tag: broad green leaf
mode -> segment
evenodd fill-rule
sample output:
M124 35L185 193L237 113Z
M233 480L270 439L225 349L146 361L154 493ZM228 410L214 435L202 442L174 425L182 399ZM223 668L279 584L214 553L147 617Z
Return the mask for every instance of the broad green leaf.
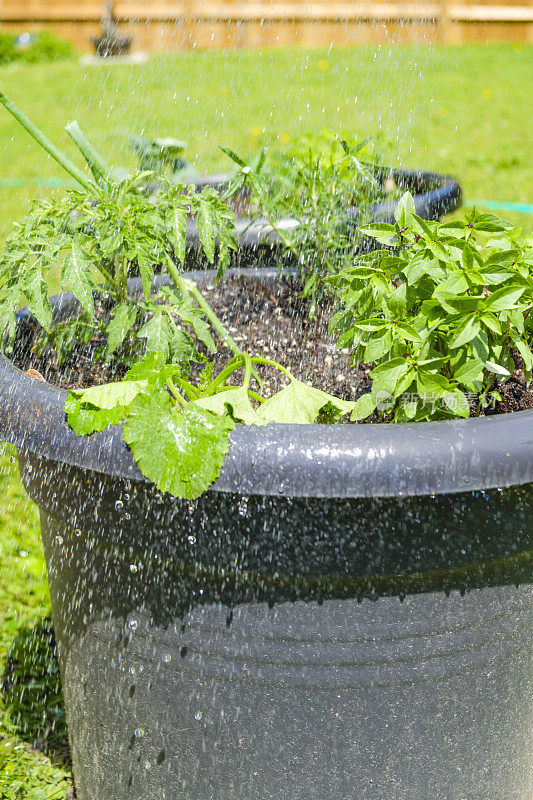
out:
M441 397L444 392L448 390L450 385L448 379L438 373L422 370L418 370L416 378L417 388L417 392L422 399L427 399L433 397Z
M518 338L514 340L515 347L516 346L523 360L525 366L527 370L531 370L533 366L533 355L531 347Z
M372 337L366 346L365 350L364 359L365 363L373 363L382 358L390 352L393 342L392 334L390 330L387 330L384 334L378 337Z
M450 349L455 349L469 343L471 341L477 336L480 330L480 326L479 321L476 315L472 314L462 318L458 325L453 330L448 340L448 345Z
M126 335L136 321L137 311L132 305L127 304L123 304L115 307L114 315L107 328L108 339L106 349L106 356L111 355L122 343Z
M77 397L70 392L65 405L65 410L68 422L76 434L79 436L89 435L95 432L99 432L113 424L117 424L122 421L126 411L125 406L116 406L110 409L105 409L99 408L85 404L82 398Z
M90 405L100 409L110 410L118 406L128 406L138 394L146 389L147 385L147 381L139 380L124 380L126 381L108 383L100 386L95 386L85 389L71 390L70 395L85 405Z
M353 409L350 419L354 422L365 419L371 415L375 410L377 408L370 392L363 395L356 400Z
M126 374L125 379L131 381L146 381L149 383L153 383L157 381L165 364L165 359L157 352L152 351L146 353L141 360L134 364Z
M387 223L373 223L373 224L359 227L360 232L375 239L382 244L390 245L393 239L397 237L397 231L396 227Z
M483 371L484 363L479 359L468 359L460 366L453 370L453 377L459 382L467 384L482 380L483 376Z
M168 360L170 352L171 341L173 337L173 331L167 315L157 310L149 321L138 330L137 338L146 338L146 351L160 354L164 360Z
M511 287L503 287L492 293L489 297L485 299L484 304L485 309L496 313L513 308L517 300L521 297L525 290L525 287L520 287L515 286Z
M167 211L167 222L172 240L176 256L179 262L183 265L185 261L186 251L186 237L187 215L186 209L177 205L175 205Z
M451 391L445 391L442 395L442 402L454 415L466 418L470 416L470 403L466 394L458 390Z
M480 319L484 326L490 330L497 335L501 337L502 331L501 326L497 318L494 314L488 312L480 314Z
M410 192L405 192L400 199L394 212L394 216L398 224L401 229L407 229L411 223L412 217L415 211L415 206L413 197Z
M156 484L159 489L178 497L193 499L201 495L219 475L229 448L229 435L235 424L229 415L220 416L190 403L183 409L172 407L170 397L164 391L154 395L139 395L131 405L124 423L124 439L130 447L136 462L143 474Z
M486 361L485 364L486 368L491 372L508 377L511 374L508 369L500 365L490 361Z
M420 343L422 340L420 335L416 329L409 323L405 322L396 322L396 329L400 335L404 340L409 341L416 343Z
M215 232L216 221L215 212L210 197L199 196L199 208L197 218L197 226L200 239L202 245L205 253L210 263L213 263L215 254Z
M510 230L514 227L513 224L494 215L490 214L479 214L474 222L473 226L476 231L484 233L502 232Z
M23 290L27 300L27 304L30 310L44 329L50 331L52 324L52 308L48 298L48 292L46 284L39 272L36 270L28 276L27 281L23 286Z
M94 304L93 291L95 284L92 278L93 265L89 258L76 243L73 243L70 254L66 257L62 274L62 283L67 289L71 290L86 311L92 316L94 313Z
M265 401L256 411L257 416L264 422L277 422L302 424L315 422L324 407L331 404L335 410L336 416L341 417L349 412L354 408L354 403L342 400L295 379L289 385Z
M266 423L256 413L250 401L247 390L242 386L237 388L233 388L213 395L195 400L194 404L202 408L221 415L230 413L233 419L244 423L248 425L261 425Z

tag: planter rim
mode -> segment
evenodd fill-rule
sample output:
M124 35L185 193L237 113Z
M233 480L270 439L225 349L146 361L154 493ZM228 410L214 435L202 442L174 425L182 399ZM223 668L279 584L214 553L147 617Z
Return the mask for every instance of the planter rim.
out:
M273 423L262 427L237 425L231 435L230 448L220 476L208 491L295 497L397 497L457 493L533 483L533 409L514 413L469 419L401 424L305 425ZM122 425L116 425L87 437L77 437L67 424L64 409L67 392L31 377L17 368L2 354L0 358L0 438L27 452L85 469L136 481L147 481L138 469L122 437ZM274 281L279 277L276 269L234 269L226 274L244 274L250 279ZM76 308L77 302L70 293L52 299L56 312L65 316ZM215 279L215 271L197 271L184 274L195 281ZM129 281L131 294L141 293L140 278ZM168 276L160 276L155 282L168 282Z
M462 200L462 191L460 185L453 177L437 173L411 169L385 168L381 169L384 177L394 179L399 188L412 190L416 214L427 219L436 219L460 207ZM265 219L252 221L248 218L237 216L236 225L239 248L249 247L253 248L263 245L276 246L279 242L279 238ZM397 204L396 200L374 203L370 208L371 214L371 222L394 222L394 214ZM223 188L232 176L228 173L201 176L190 181L200 189L204 187ZM189 241L195 241L199 238L195 223L191 221L187 227ZM359 210L355 207L346 210L346 220L352 220L356 225L359 215ZM282 229L289 229L295 225L295 220L289 217L279 220L278 226Z

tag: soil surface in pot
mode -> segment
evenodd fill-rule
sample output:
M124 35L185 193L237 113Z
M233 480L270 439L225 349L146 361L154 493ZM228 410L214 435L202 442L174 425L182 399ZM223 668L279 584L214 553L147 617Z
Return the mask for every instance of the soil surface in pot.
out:
M326 302L320 305L314 317L310 319L308 302L300 297L297 287L289 282L273 288L241 276L229 276L218 286L207 280L197 285L240 347L251 355L275 360L290 370L297 378L343 399L354 400L371 389L370 365L361 364L350 366L349 350L338 350L332 337L328 335L328 322L333 311ZM19 333L13 361L20 369L36 369L48 383L64 388L79 388L121 379L127 369L120 363L103 364L95 360L94 353L103 340L97 337L87 345L76 344L64 363L59 365L55 353L48 347L38 356L34 351L40 332L38 324L30 318ZM493 409L487 409L486 413L506 413L533 408L533 384L526 388L520 356L515 354L515 373L506 382L495 385L502 398ZM268 367L259 369L264 380L263 394L267 397L285 386L288 381L279 370ZM222 346L215 356L215 374L225 366L233 354ZM105 318L107 311L100 305L96 313ZM235 377L236 384L241 377L238 372Z

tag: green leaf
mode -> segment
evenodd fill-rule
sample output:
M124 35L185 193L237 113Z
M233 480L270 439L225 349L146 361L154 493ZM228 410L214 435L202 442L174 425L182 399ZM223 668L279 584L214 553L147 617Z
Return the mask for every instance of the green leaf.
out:
M448 390L450 385L448 379L439 373L421 370L418 370L416 378L417 386L417 392L422 399L430 397L441 397L444 392Z
M382 244L390 245L392 241L397 235L396 227L387 223L373 223L373 224L359 227L360 232L375 239Z
M197 226L200 240L206 256L211 264L214 262L215 250L215 231L216 219L213 205L209 196L205 197L199 196L199 208L197 218Z
M462 319L452 332L448 340L448 347L451 349L455 349L468 343L476 337L480 330L480 325L477 316L472 314L462 318Z
M452 391L447 391L442 394L442 403L456 416L466 418L470 416L470 406L468 398L464 393L458 390L454 390Z
M71 390L70 395L76 398L80 403L93 406L100 409L110 410L118 406L128 406L138 394L146 389L147 381L139 380L125 380L120 382L113 382L101 385L78 390Z
M121 345L126 335L135 322L137 314L137 309L131 305L125 304L121 304L115 308L114 314L112 319L107 327L107 331L108 339L105 354L109 356Z
M491 372L508 377L511 374L508 369L500 365L490 361L485 361L485 367Z
M487 311L491 311L496 313L513 308L517 300L521 297L525 290L525 287L519 287L514 286L510 287L504 287L493 292L484 302L484 307Z
M232 160L240 166L245 167L246 165L242 158L234 151L229 148L225 146L220 146L220 150L230 157L231 161Z
M477 218L474 222L473 226L476 231L484 233L502 232L510 230L514 227L513 224L494 215L490 214L478 214Z
M48 298L47 286L43 280L40 272L36 270L28 275L27 282L23 285L23 290L27 300L27 304L30 310L44 329L49 331L52 325L52 308Z
M531 347L526 344L519 338L515 338L514 343L516 347L522 358L523 362L524 370L527 378L531 379L531 373L533 369L533 354L531 350Z
M364 357L364 361L367 363L371 363L376 362L390 352L393 342L391 331L387 330L381 337L373 337L366 346Z
M413 197L410 192L405 192L399 201L394 213L394 216L401 229L407 229L411 223L412 217L415 212L415 205Z
M482 380L483 376L483 371L484 363L479 359L468 359L460 366L453 370L453 377L459 382L466 384L471 384L474 382Z
M186 237L187 215L186 209L177 205L173 205L167 212L167 223L176 256L179 262L183 265L185 261L186 253Z
M94 306L93 289L96 288L92 276L92 271L93 267L89 258L78 245L74 242L72 246L70 254L66 257L62 274L62 283L67 289L71 290L86 311L92 316L94 313Z
M193 404L217 414L222 415L229 413L234 420L242 422L248 425L261 425L266 424L264 420L259 417L251 404L247 390L242 386L237 388L233 388L213 395L195 400Z
M156 484L159 489L178 497L193 499L201 495L219 475L229 448L229 435L235 424L229 415L220 416L190 403L183 409L172 407L169 395L165 392L160 392L156 395L139 395L132 404L124 424L124 439L130 447L136 462L143 474Z
M65 405L65 410L68 422L74 431L78 436L88 435L97 432L102 431L110 425L119 423L124 417L126 410L124 406L117 406L111 409L102 409L97 407L84 404L83 399L75 396L70 392Z
M413 342L414 343L420 343L422 340L420 335L416 329L410 324L406 322L396 322L396 329L404 340Z
M147 381L147 383L154 383L158 380L165 365L165 360L159 352L149 351L144 355L142 359L132 366L126 374L125 380L132 381Z
M295 379L289 385L268 399L258 408L256 413L259 419L264 422L276 422L301 424L314 423L317 419L321 410L326 406L331 405L334 410L334 416L341 417L349 412L354 408L354 403L342 400Z
M146 338L146 351L160 354L164 360L168 360L171 346L171 341L173 337L173 333L170 322L167 315L157 310L149 321L138 330L137 338Z
M365 419L371 415L375 411L376 407L372 394L369 392L358 398L354 405L350 420L354 422Z

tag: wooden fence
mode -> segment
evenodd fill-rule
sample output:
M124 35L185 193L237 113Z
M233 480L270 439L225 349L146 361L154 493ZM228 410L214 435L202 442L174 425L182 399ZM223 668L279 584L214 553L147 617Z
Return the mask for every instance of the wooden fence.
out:
M482 0L457 3L446 0L419 2L388 0L381 2L295 0L291 3L280 0L166 0L116 0L113 9L122 30L133 35L136 49L155 51L184 48L256 47L282 45L345 45L375 42L392 43L435 41L454 43L469 41L533 41L533 0ZM103 3L97 0L0 0L0 30L24 31L47 28L72 41L81 49L90 50L90 37L98 32Z

